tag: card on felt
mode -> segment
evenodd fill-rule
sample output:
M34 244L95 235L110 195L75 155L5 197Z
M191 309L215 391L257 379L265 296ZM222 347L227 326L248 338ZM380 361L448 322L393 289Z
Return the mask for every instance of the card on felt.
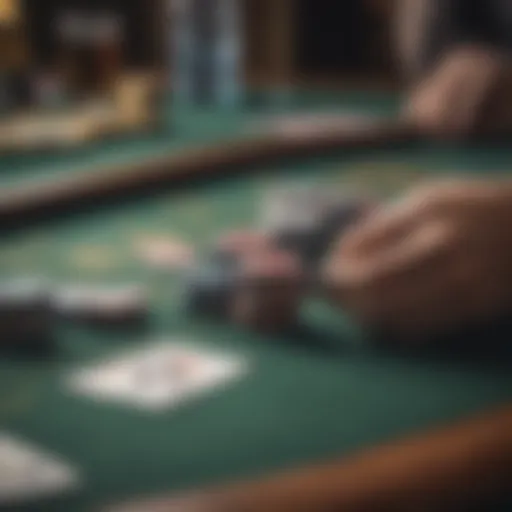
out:
M247 361L239 356L207 349L181 341L157 342L149 346L101 363L96 366L80 370L69 377L68 385L72 391L99 401L115 402L149 411L160 411L170 409L198 396L218 389L241 377L247 370Z
M56 456L41 450L32 445L5 432L0 432L0 506L6 505L11 506L24 502L47 498L74 490L78 486L80 479L78 471Z
M347 188L343 189L329 184L312 186L304 184L294 185L286 184L272 188L268 191L263 199L259 217L259 225L261 229L268 231L279 231L292 228L313 228L323 219L325 215L344 204L365 203L367 195L360 190Z

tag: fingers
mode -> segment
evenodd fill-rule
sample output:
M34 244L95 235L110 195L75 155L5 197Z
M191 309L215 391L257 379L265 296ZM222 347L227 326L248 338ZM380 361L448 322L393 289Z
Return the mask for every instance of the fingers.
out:
M418 341L476 318L479 312L479 304L475 302L474 277L474 268L470 265L461 264L461 260L446 252L444 255L395 276L386 280L369 280L363 285L353 285L342 290L342 307L352 316L363 324L381 329L398 337Z
M343 304L352 303L356 309L370 313L363 316L375 317L372 311L379 310L385 313L396 301L391 300L394 295L403 296L403 290L410 287L414 289L432 278L431 274L443 269L451 255L451 242L454 238L451 226L438 222L433 222L413 231L397 243L381 250L355 258L338 253L333 257L324 270L323 279L331 297Z
M509 287L499 280L510 280L506 265L501 259L500 244L496 242L495 226L499 216L495 206L496 196L484 191L478 196L476 188L468 187L465 194L451 185L447 189L440 188L437 199L415 217L412 209L391 207L381 221L376 220L374 226L364 226L353 232L351 244L342 242L333 253L325 268L323 277L329 297L359 321L411 339L431 336L461 325L470 325L499 313L506 305L510 306L510 294L504 293ZM423 192L415 198L433 195L434 188L427 195ZM377 225L385 228L380 234ZM508 206L502 213L509 212Z
M442 221L432 221L412 230L394 243L390 243L371 252L360 253L355 256L339 252L332 257L325 270L328 281L335 285L349 288L362 285L366 282L386 282L391 279L407 276L423 268L444 257L451 249L451 244L457 235L456 227Z
M327 296L337 305L362 323L384 329L388 332L414 339L426 338L462 325L470 325L509 310L512 303L510 257L512 242L506 228L506 221L511 215L511 188L499 183L445 181L415 189L402 200L373 212L364 220L350 229L333 249L321 274ZM272 240L259 235L230 238L229 244L242 256L242 281L233 304L232 317L238 324L266 331L277 331L295 323L305 290L306 280L299 261L291 253L275 247Z
M409 234L421 220L414 201L403 200L393 205L389 205L369 213L363 222L355 225L344 233L335 251L357 258L384 250L386 247L393 246Z
M346 232L333 250L333 257L350 258L361 260L383 258L387 251L397 249L405 255L411 250L415 251L423 244L435 247L438 239L458 236L454 224L462 224L466 220L476 216L481 218L488 211L495 217L495 209L491 205L498 205L504 211L504 203L509 206L512 193L504 184L486 182L474 179L466 180L445 178L441 181L423 184L416 187L397 202L374 210L362 221ZM507 206L507 212L512 207ZM503 195L504 199L498 201ZM421 232L416 231L421 228Z
M367 324L403 332L412 332L427 328L431 330L446 324L448 318L455 320L460 316L456 310L460 304L452 296L453 306L448 315L446 309L440 305L445 303L447 285L459 294L464 283L454 265L453 247L464 248L463 237L458 223L445 216L435 214L436 201L429 199L435 196L430 190L424 189L410 195L404 200L384 210L369 223L355 228L334 250L323 271L323 279L329 297L360 321Z
M486 115L490 107L492 98L503 77L506 64L498 53L477 47L460 47L453 50L445 57L431 76L427 78L413 94L407 103L404 113L405 117L419 128L421 132L429 135L447 137L464 137L482 130Z

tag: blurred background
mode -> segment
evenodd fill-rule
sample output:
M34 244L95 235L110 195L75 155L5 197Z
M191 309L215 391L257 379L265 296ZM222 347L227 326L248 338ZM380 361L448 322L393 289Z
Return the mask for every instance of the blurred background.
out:
M0 0L0 154L61 147L70 147L109 137L172 128L172 107L187 103L222 106L248 106L255 93L265 90L279 91L283 97L295 89L364 87L377 88L395 88L398 82L390 44L394 2L385 0L158 0Z

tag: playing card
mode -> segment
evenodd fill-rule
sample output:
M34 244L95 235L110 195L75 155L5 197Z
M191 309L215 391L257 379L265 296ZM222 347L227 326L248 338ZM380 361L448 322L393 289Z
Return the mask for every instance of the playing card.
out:
M68 377L68 384L73 392L101 401L111 401L151 411L159 411L172 408L200 395L216 390L242 376L247 370L247 363L242 357L210 350L181 341L155 342L145 349L135 351L104 362L94 367L81 370Z
M33 446L7 433L0 432L0 506L18 504L22 502L45 498L71 491L78 486L80 478L77 470L57 457L39 450Z
M321 223L327 214L340 205L357 201L362 202L364 198L361 193L354 190L345 190L331 186L312 186L304 184L302 185L286 185L272 189L264 197L259 218L259 227L265 231L274 232L292 229L313 229Z
M259 226L263 229L271 232L292 227L311 228L319 221L320 213L311 202L312 197L309 193L309 187L303 186L284 186L272 189L266 195L262 203Z

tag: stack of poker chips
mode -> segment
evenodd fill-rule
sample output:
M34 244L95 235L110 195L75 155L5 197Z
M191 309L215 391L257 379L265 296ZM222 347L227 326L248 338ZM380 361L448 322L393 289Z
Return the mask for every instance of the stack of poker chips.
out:
M263 290L265 300L259 301L267 311L261 317L267 317L280 307L278 303L292 305L298 312L298 305L294 298L305 289L311 289L319 285L318 273L323 260L332 245L353 223L357 221L368 211L369 201L356 195L340 195L339 191L322 188L299 187L291 189L275 190L264 202L262 210L261 229L264 237L273 248L274 254L279 253L280 266L284 262L288 270L298 271L301 282L283 280L274 282L274 290L268 291ZM224 321L231 321L230 315L237 306L234 302L243 296L254 295L254 286L248 295L243 288L248 286L246 271L242 266L238 254L216 248L210 255L191 275L187 284L186 304L191 313L200 317ZM286 311L286 320L288 324L296 322L290 311Z
M2 347L18 351L48 348L52 344L54 337L54 318L50 295L43 281L36 279L15 279L13 280L6 280L0 283L0 328L2 339L1 343Z
M111 286L79 285L60 287L52 287L45 280L34 278L6 279L0 283L0 328L1 338L0 347L17 352L30 351L44 351L55 346L58 327L62 321L76 324L99 327L125 327L131 329L135 326L145 326L149 315L148 301L144 290L136 285Z
M358 194L350 193L342 194L335 188L316 186L299 186L295 187L277 188L268 195L263 204L261 215L261 229L270 234L281 248L297 254L303 264L309 271L314 272L334 241L352 224L359 219L368 208L370 201Z
M137 285L108 286L82 285L74 285L60 288L54 291L52 303L55 314L61 319L76 322L98 325L131 327L144 324L148 316L148 307L146 294L142 288Z
M172 84L175 102L183 105L209 105L227 107L237 106L242 98L241 59L242 41L240 17L240 2L236 0L174 0L172 4L171 18L173 23L172 58Z

